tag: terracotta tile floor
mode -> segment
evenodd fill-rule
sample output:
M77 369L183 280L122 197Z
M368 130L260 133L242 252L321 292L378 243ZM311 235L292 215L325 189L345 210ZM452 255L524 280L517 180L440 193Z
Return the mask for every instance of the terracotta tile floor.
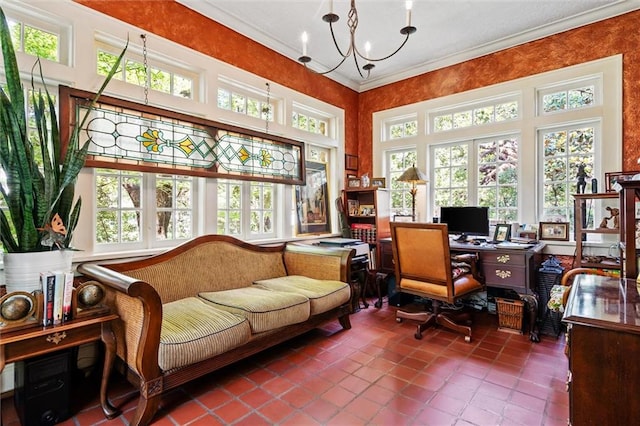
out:
M566 425L569 411L565 380L568 363L563 353L564 339L544 336L539 344L530 343L527 335L518 335L497 330L497 316L486 313L476 314L473 342L465 343L462 336L442 329L428 329L420 342L413 337L415 326L409 321L395 323L394 311L385 304L382 309L363 309L352 316L352 330L341 331L337 323L331 324L174 390L163 399L163 406L154 420L154 425L365 425ZM63 425L126 425L133 416L137 393L117 373L112 379L110 395L115 404L124 408L124 414L109 422L102 416L94 386L85 386L74 399L74 416ZM12 398L2 400L3 426L18 426Z

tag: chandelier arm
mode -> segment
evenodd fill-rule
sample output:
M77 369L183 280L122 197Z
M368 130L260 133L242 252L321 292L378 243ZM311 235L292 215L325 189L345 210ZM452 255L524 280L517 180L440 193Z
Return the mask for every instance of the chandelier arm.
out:
M404 46L407 42L409 38L410 34L407 34L404 40L400 46L392 53L386 56L379 58L368 58L362 55L358 52L357 53L360 57L366 60L373 62L377 62L386 60L398 53Z
M305 68L306 68L315 73L321 75L325 75L334 71L342 65L348 57L349 56L346 56L342 58L342 59L336 66L331 69L327 71L322 72L316 71L310 68L305 64L304 63Z
M332 23L330 22L329 21L330 30L334 45L341 56L346 59L352 52L353 48L353 39L346 54L342 53L342 51L336 39Z
M361 78L365 79L365 78L362 72L357 59L359 55L358 56L354 50L353 56L357 71L361 77Z

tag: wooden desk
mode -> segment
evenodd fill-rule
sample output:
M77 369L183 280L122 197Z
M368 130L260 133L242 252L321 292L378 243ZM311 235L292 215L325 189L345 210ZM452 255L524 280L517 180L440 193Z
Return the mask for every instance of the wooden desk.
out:
M479 257L481 270L487 286L511 289L522 295L536 295L536 286L535 273L542 260L542 254L545 244L539 243L528 249L503 248L498 245L477 245L466 243L450 242L450 251L457 253L477 253ZM381 271L387 273L395 273L391 242L391 238L381 239Z
M536 324L538 313L538 301L536 289L536 272L542 261L542 253L546 244L541 242L529 248L506 248L499 245L485 244L479 245L450 241L450 251L454 253L476 253L479 258L480 270L486 285L492 287L511 289L517 292L523 300L527 302L529 309L530 339L535 342L539 341ZM391 238L380 239L381 254L380 271L391 275L395 273L395 267L393 261Z
M636 359L640 351L640 296L635 279L621 279L590 275L577 275L570 293L563 320L568 325L567 342L569 365L567 383L570 405L570 425L626 425L637 424L640 417L640 404L634 402L640 392L640 365Z
M92 317L87 317L66 322L59 325L46 327L39 326L3 333L0 329L0 373L4 368L5 364L64 349L99 340L103 342L106 348L100 392L100 399L103 411L106 417L111 419L119 415L119 411L109 401L107 395L107 388L108 380L115 357L116 341L111 326L111 322L119 317L114 314L108 314Z
M486 286L511 289L522 295L536 295L536 281L535 277L536 271L542 260L542 254L545 244L539 243L527 249L515 248L505 248L498 245L487 244L483 245L477 245L466 243L450 242L450 250L453 252L478 253L480 261L481 269Z

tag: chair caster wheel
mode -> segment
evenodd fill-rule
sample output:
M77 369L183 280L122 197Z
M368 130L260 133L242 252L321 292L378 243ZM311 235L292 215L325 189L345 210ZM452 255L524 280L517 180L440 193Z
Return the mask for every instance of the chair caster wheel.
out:
M471 341L471 336L465 336L464 339L466 343L470 343Z
M420 333L415 333L414 336L416 340L421 340L422 338L422 334Z
M396 318L396 322L398 323L402 323L402 318Z

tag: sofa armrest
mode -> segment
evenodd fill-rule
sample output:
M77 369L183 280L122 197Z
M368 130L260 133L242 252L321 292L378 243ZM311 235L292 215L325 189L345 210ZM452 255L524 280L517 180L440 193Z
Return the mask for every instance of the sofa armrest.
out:
M158 354L162 321L162 303L160 297L154 288L149 284L97 264L82 264L78 266L78 271L84 275L98 281L104 285L108 300L112 303L121 320L116 328L122 328L122 333L118 337L117 351L119 356L146 382L158 377L161 373L158 363Z
M286 245L284 253L284 261L286 270L288 275L301 275L316 279L337 280L348 283L352 258L355 253L355 249L345 248L322 247L290 243Z

